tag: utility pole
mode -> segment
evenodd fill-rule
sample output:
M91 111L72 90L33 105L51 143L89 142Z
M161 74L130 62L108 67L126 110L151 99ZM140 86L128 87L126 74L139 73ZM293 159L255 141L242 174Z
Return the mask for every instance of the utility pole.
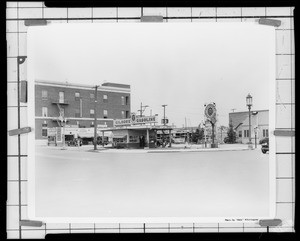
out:
M138 110L140 113L140 117L142 117L142 115L146 108L150 106L147 105L143 106L142 103L141 101L141 103L140 110ZM143 110L143 108L144 108L144 109Z
M163 123L164 127L166 125L165 112L165 107L168 105L165 104L161 106L164 108L164 116L163 121L164 119Z
M95 94L94 105L94 150L97 150L97 90L99 86L100 85L96 85L95 88L95 92L94 96Z

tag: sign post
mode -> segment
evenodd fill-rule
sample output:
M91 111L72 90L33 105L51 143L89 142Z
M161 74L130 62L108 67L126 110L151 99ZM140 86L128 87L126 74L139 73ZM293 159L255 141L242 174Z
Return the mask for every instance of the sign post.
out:
M217 147L217 143L214 143L215 136L215 132L214 128L215 130L216 116L216 110L215 103L211 103L207 105L206 106L205 111L205 115L208 119L212 126L212 141L211 148L215 148Z

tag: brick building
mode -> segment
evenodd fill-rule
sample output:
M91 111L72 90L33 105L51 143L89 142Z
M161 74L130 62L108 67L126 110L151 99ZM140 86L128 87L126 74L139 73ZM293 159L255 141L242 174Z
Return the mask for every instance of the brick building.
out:
M66 121L65 125L71 127L94 127L94 122L95 112L94 108L95 100L95 87L90 85L82 85L44 81L39 81L35 81L35 139L47 139L47 128L57 127L61 126L61 120L60 115L64 116ZM130 85L111 83L105 83L98 87L97 96L97 105L96 109L97 119L97 125L100 127L112 127L114 119L130 118Z
M257 142L262 139L269 136L269 110L260 110L256 111L251 111L251 139L252 143L255 143L255 130L257 134ZM248 110L243 112L233 112L229 113L229 123L232 123L233 127L236 132L237 136L237 141L241 143L248 143L249 141L249 114Z

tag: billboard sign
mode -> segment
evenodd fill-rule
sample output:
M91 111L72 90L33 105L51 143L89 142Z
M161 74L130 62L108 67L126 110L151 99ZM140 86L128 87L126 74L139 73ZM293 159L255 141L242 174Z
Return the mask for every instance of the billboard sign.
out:
M157 117L155 116L142 116L142 117L134 115L131 115L131 118L127 119L118 119L114 120L114 126L123 126L130 125L141 124L145 124L156 123L157 121Z

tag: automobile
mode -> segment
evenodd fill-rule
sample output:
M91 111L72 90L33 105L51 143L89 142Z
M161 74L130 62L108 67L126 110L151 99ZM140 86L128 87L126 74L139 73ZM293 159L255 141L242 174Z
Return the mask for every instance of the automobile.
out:
M223 141L225 142L223 143L229 144L233 144L233 143L229 141L229 137L225 137ZM233 142L236 143L236 142L237 141Z
M229 139L230 138L226 137L224 139L224 143L228 143Z
M269 150L269 145L267 144L263 144L265 145L262 145L261 149L262 153L266 154Z
M81 139L77 139L75 138L67 142L67 145L70 146L78 146L78 143L81 147L82 146L82 142Z
M262 145L261 150L264 155L265 154L268 152L269 152L269 138L266 138L262 139L259 143Z
M259 145L260 143L261 145L265 143L268 143L269 142L269 138L267 137L262 139L259 141Z

